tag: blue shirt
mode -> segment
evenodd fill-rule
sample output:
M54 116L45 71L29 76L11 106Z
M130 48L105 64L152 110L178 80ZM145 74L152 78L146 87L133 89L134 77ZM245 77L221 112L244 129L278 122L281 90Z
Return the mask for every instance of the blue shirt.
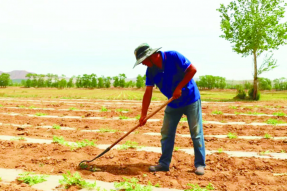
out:
M172 97L174 91L180 82L183 80L186 70L191 64L189 60L179 53L175 51L168 51L164 52L160 51L162 58L162 70L156 66L148 67L146 71L146 86L152 86L156 85L160 90L168 99ZM183 88L181 97L175 100L167 105L173 108L177 108L185 106L195 102L200 98L200 94L196 84L193 79L187 83Z

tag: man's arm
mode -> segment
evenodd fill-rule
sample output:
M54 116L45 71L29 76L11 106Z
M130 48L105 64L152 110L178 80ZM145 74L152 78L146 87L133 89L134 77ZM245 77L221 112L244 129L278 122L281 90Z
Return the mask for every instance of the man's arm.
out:
M141 118L140 118L139 122L141 126L145 125L146 122L145 117L146 119L148 109L151 101L153 89L153 86L146 86L146 89L143 97L142 106Z
M195 67L194 67L191 63L187 69L186 68L185 74L183 80L179 83L174 92L173 95L174 98L177 99L181 96L182 89L194 76L197 71Z

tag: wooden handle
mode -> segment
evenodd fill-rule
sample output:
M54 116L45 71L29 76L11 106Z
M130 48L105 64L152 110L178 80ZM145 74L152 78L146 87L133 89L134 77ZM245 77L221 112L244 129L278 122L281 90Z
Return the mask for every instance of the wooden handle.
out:
M149 115L145 118L147 120L153 116L164 107L170 103L170 102L174 100L173 96L172 98L171 98L166 102L160 106L157 110L154 111ZM108 148L111 149L113 147L119 142L127 136L132 132L139 127L140 127L140 124L139 124L134 127L122 137L119 139Z

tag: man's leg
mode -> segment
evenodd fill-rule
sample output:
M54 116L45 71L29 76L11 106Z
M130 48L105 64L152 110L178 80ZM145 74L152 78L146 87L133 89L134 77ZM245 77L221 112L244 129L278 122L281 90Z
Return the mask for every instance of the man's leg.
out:
M201 102L200 98L198 101L187 106L186 105L185 113L187 116L190 132L192 140L193 140L194 152L195 157L194 164L196 168L201 167L203 167L203 174L204 172L204 167L206 166L205 161L205 147L203 131L202 120Z
M175 109L168 106L167 106L165 110L165 112L163 124L161 131L162 138L161 141L162 151L162 155L159 161L159 165L162 166L164 171L170 170L169 169L169 168L171 161L174 145L174 143L176 131L177 126L183 114L183 112L182 108L179 108ZM152 170L150 166L150 170L153 171L153 168ZM157 171L156 168L155 171Z

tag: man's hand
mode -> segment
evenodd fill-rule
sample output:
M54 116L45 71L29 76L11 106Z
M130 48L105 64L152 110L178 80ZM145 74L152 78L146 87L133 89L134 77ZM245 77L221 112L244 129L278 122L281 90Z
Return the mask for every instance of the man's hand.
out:
M173 96L171 96L175 99L177 99L181 97L182 91L181 89L176 88L174 92L173 91Z
M141 116L141 119L140 117L139 122L140 126L142 126L146 124L146 119L145 121L146 117L146 114L145 116Z

